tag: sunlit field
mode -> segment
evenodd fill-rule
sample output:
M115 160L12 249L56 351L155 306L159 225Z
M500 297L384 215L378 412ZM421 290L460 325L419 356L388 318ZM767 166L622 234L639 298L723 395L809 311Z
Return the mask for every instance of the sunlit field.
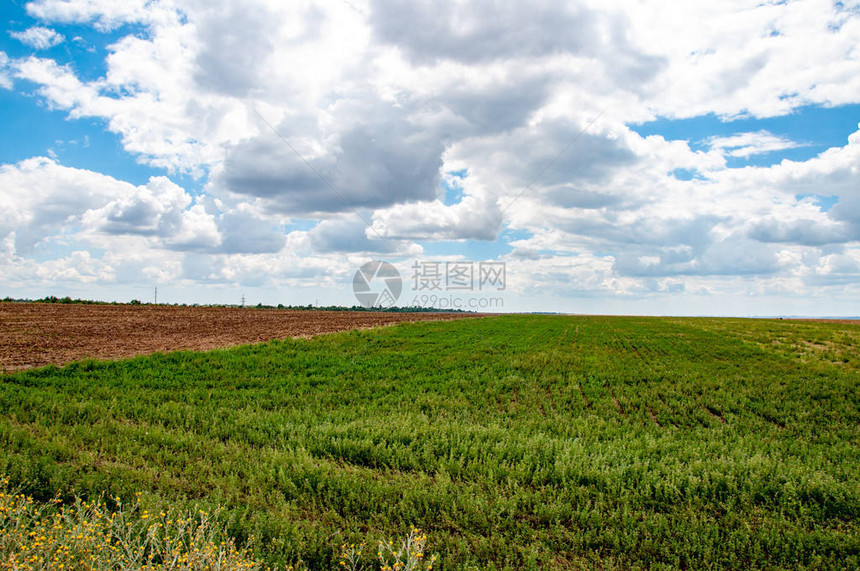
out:
M344 546L368 544L358 563L379 570L377 541L408 536L413 525L424 530L427 553L439 554L434 569L857 569L860 562L860 328L857 324L766 320L532 316L502 316L458 321L417 323L199 353L179 352L112 362L85 362L0 376L0 472L10 479L9 487L40 502L52 500L125 503L157 515L166 509L212 514L211 525L236 544L219 545L238 560L324 569L342 568Z

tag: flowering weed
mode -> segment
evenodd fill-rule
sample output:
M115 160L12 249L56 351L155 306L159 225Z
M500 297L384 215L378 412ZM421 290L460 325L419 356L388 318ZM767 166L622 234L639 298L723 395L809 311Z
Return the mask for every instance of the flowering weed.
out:
M110 511L103 500L88 502L77 498L72 505L64 505L57 500L41 505L31 497L8 491L8 478L0 481L0 571L77 570L120 571L193 570L220 571L259 570L264 566L253 560L248 549L239 549L221 530L214 520L215 514L199 510L193 511L170 510L153 513L141 508L139 500L129 507L118 501L118 509Z

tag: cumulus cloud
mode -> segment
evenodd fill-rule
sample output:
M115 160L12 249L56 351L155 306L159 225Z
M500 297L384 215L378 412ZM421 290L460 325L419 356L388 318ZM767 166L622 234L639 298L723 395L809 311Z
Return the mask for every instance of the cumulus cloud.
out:
M216 205L193 197L188 192L165 177L152 177L146 185L137 186L91 171L63 166L52 159L40 157L0 167L0 196L11 206L0 213L0 238L9 242L16 256L30 255L37 246L59 240L109 250L125 247L215 254L256 253L277 252L285 245L285 234L275 221L265 220L259 213L247 207L219 210Z
M144 186L140 186L99 208L87 211L83 216L83 223L100 233L111 235L135 235L155 238L162 247L178 250L203 250L217 247L221 240L214 216L207 214L202 204L193 204L192 198L180 187L164 177L154 177Z
M11 165L0 165L0 192L7 206L0 214L0 236L8 236L14 233L15 250L20 254L31 253L37 244L44 240L60 234L67 228L81 222L81 217L87 210L98 207L117 196L134 191L132 185L95 172L65 167L48 158L36 157Z
M350 105L338 114L348 126L338 122L338 130L328 136L323 132L313 133L319 136L302 144L302 132L294 133L288 120L279 124L276 134L266 128L258 137L229 146L221 171L215 176L215 186L235 194L264 199L271 209L285 213L317 213L350 211L355 208L376 208L434 197L438 186L444 146L440 140L410 124L398 109L388 104L381 103L376 105Z
M608 180L618 169L632 165L638 159L624 140L612 137L605 133L583 131L588 125L583 121L559 118L545 120L499 136L464 141L455 148L458 160L481 165L472 169L476 173L485 170L492 171L508 192L519 191L532 182L543 187L577 184L599 184Z
M191 65L184 53L188 48L182 35L187 30L181 26L171 24L163 26L151 41L128 35L113 46L115 50L108 58L108 71L105 80L83 82L70 67L45 58L30 57L15 62L15 76L40 85L38 92L52 107L68 111L70 118L105 118L109 130L120 135L124 149L151 165L173 171L201 173L201 168L219 156L218 143L231 136L231 121L247 113L240 102L226 102L216 99L195 101L189 78Z
M832 149L807 162L786 161L771 167L732 169L713 156L722 154L722 149L694 153L688 149L679 155L674 145L658 137L639 142L627 140L638 156L648 156L648 162L637 160L632 168L622 168L588 192L583 184L564 187L571 196L569 201L548 200L526 193L511 216L514 227L536 231L533 237L513 243L512 259L546 262L560 252L599 252L612 259L612 271L618 276L640 280L667 279L730 276L760 276L776 284L789 275L803 282L792 287L803 288L822 281L827 274L823 266L816 269L816 252L858 241L853 195L857 195L856 135L851 135L848 146ZM667 164L684 164L705 174L702 178L685 181L666 179ZM840 196L838 204L826 212L807 195ZM835 277L834 285L844 278Z
M394 206L388 209L378 210L374 215L372 228L375 232L387 238L415 240L491 240L496 238L502 222L500 209L479 196L467 196L457 204L448 206L439 201Z
M19 41L35 49L40 50L48 49L61 43L66 40L63 35L50 28L39 26L35 26L22 31L10 31L10 36Z
M743 279L762 279L754 287L795 292L810 284L848 284L857 271L860 218L858 136L807 161L735 169L731 160L793 149L806 141L761 130L704 139L704 150L693 150L686 142L639 136L626 126L658 117L771 117L811 104L829 106L860 102L860 20L847 4L827 1L679 3L668 0L588 0L575 5L540 0L527 6L476 0L371 1L355 3L200 1L34 0L26 11L44 25L25 31L50 43L52 22L120 31L107 48L103 76L94 78L47 57L12 59L0 51L0 88L20 85L71 119L100 119L131 156L167 174L139 186L42 158L0 167L0 188L13 207L0 213L0 258L21 260L39 247L67 242L50 271L120 280L131 276L192 283L294 284L347 282L357 262L370 257L415 255L433 241L518 239L497 244L520 269L511 274L522 291L537 285L566 296L753 292ZM199 177L203 191L192 194L169 180L175 172ZM296 217L312 221L306 230L284 230ZM833 208L820 207L810 196L836 197ZM27 276L49 271L30 259Z

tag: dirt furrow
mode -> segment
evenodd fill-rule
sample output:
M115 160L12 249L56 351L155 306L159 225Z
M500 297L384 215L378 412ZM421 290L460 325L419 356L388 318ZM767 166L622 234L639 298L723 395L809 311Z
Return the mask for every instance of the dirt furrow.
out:
M620 402L615 395L614 392L608 382L604 386L608 391L613 401L619 412L623 417L627 416Z

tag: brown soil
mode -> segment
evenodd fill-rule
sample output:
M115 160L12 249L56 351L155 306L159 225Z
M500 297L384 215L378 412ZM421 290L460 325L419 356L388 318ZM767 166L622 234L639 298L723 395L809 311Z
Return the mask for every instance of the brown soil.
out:
M647 405L647 409L652 420L655 424L656 426L661 427L662 427L653 409L650 405Z
M581 381L580 382L579 380L578 385L579 392L585 403L586 407L587 408L591 408L592 404L586 396L583 389Z
M621 416L626 417L626 414L620 402L615 395L614 392L608 382L603 386L608 390L611 397Z
M708 406L705 406L705 408L710 415L721 423L726 425L726 420L719 411Z
M205 350L293 337L307 337L325 333L405 322L432 320L445 320L478 316L473 314L421 313L390 313L339 311L314 311L244 308L56 304L0 302L0 372L11 372L50 364L61 365L87 358L106 360L177 350Z

